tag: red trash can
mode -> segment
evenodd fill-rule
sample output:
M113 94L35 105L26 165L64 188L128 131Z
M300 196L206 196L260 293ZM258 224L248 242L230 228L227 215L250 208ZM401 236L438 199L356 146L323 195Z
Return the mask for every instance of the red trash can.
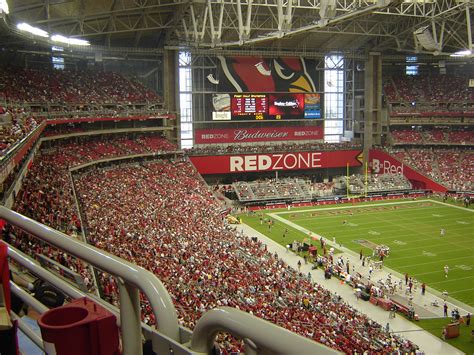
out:
M115 316L107 310L90 299L85 298L81 298L61 307L49 310L42 315L38 320L46 353L50 355L116 355L120 354L119 343L119 334Z

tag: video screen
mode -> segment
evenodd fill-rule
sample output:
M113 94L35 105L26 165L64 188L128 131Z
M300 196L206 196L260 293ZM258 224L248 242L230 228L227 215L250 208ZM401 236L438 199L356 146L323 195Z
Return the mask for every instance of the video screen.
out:
M321 118L321 98L320 94L316 93L313 93L309 94L305 94L305 105L304 118L314 119L318 119Z
M281 94L269 94L269 103L268 118L271 119L281 120L288 119L300 119L304 118L305 95L301 93L283 93Z
M212 105L213 109L212 116L212 120L219 120L217 121L226 120L231 120L231 114L230 110L231 104L231 98L229 94L214 94L212 97Z

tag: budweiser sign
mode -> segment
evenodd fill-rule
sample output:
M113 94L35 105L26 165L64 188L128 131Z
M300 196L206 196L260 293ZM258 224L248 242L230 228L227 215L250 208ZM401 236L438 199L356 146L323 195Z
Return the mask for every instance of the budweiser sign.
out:
M250 132L246 129L238 129L234 131L234 141L245 141L263 139L270 139L272 140L276 139L280 139L288 137L288 131L282 132L275 131L269 132L263 132L259 130L254 132Z
M197 129L195 132L195 144L239 143L273 141L311 140L322 140L324 136L322 121L319 126L297 127L256 128L217 129Z

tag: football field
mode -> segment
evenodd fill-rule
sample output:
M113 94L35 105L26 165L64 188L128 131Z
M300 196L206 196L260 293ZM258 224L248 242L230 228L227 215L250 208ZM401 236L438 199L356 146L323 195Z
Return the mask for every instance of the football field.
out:
M387 245L390 249L390 256L384 259L384 265L403 274L405 273L430 287L442 291L448 291L450 296L474 307L474 210L430 200L403 201L353 205L332 205L281 211L265 211L269 217L276 220L274 227L267 229L265 224L261 225L257 217L243 218L245 222L282 244L289 243L295 239L301 240L309 235L297 230L302 228L330 240L336 237L336 242L358 253L361 249L364 255L371 256L373 248L379 245ZM444 270L446 264L450 269L446 278ZM283 235L285 227L289 231L283 240ZM445 235L441 236L440 230L445 229Z

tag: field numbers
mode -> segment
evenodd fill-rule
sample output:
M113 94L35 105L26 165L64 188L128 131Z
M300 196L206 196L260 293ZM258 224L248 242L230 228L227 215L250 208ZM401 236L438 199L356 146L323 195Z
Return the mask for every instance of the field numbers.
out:
M472 267L471 267L467 265L455 265L455 267L459 269L464 271L468 271L472 270Z

